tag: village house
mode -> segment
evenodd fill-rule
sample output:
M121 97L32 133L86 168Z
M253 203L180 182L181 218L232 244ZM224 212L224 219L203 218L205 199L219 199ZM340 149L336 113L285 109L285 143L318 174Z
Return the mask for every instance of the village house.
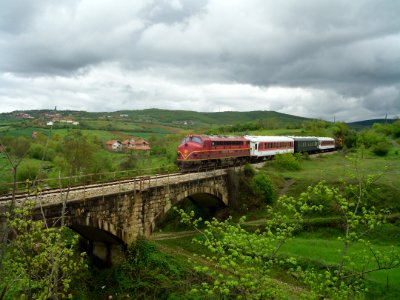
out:
M120 141L116 140L109 140L111 141L107 141L106 144L107 149L111 151L121 151L122 149L122 143Z
M140 138L135 138L137 139L131 138L122 142L122 147L124 151L135 150L143 150L145 151L150 150L150 146L148 142Z
M149 151L151 148L149 143L143 139L139 139L141 138L135 140L135 150L140 150Z

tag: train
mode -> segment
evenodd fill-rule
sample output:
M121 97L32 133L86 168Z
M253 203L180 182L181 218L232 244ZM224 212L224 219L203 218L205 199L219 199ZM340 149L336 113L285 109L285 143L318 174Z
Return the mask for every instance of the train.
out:
M330 137L294 136L224 136L202 135L188 135L182 141L178 147L177 156L177 165L181 171L204 170L204 169L235 166L244 164L248 162L254 163L259 162L273 158L276 154L295 153L307 153L311 154L321 152L334 151L336 147L335 139Z

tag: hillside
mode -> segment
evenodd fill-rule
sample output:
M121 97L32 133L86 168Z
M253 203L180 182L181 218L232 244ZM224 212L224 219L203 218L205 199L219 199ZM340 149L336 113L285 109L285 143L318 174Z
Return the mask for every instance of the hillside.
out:
M122 118L128 121L142 123L157 123L180 126L182 125L187 126L206 127L212 125L229 125L263 119L273 120L279 124L296 124L300 125L304 121L310 119L271 111L260 111L238 112L231 111L221 112L201 112L177 110L147 109L145 110L127 110L111 112L96 112L74 111L32 110L23 111L23 113L29 114L32 118L41 118L50 113L56 113L63 117L72 117L76 119L120 119ZM0 119L9 119L16 116L20 116L22 112L13 112L0 114Z
M396 121L396 119L372 119L368 120L365 120L347 123L350 127L356 130L359 130L371 128L373 124L378 123L382 124L387 123L392 123Z

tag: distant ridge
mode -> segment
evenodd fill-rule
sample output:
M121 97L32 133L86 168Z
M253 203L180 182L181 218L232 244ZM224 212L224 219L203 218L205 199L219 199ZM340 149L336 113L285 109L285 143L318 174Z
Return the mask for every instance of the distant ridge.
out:
M182 110L172 110L154 109L134 110L122 110L111 112L93 112L66 110L58 110L56 111L48 109L38 110L23 110L25 112L36 118L40 117L45 113L56 112L62 116L71 116L75 118L86 118L113 117L117 117L123 115L134 122L145 122L167 124L178 124L187 123L195 126L224 125L234 125L240 123L261 120L270 120L280 124L300 124L305 121L312 119L271 111L257 111L239 112L235 111L213 112L201 112ZM0 114L0 117L9 117L23 111L21 110L13 112Z
M354 129L359 130L372 127L373 124L378 123L382 124L386 123L390 124L396 121L396 119L372 119L368 120L364 120L360 121L352 122L347 123L350 127Z
M195 126L206 126L215 125L219 126L226 125L234 125L240 123L246 123L261 120L265 120L274 122L278 125L300 125L305 121L314 119L271 111L263 111L261 110L241 112L237 111L211 112L200 112L185 110L171 110L151 108L152 109L134 110L122 110L110 112L93 112L70 110L56 110L52 109L32 110L20 110L7 113L0 113L0 118L6 119L13 118L17 113L24 112L28 113L36 118L42 117L44 113L57 113L64 117L73 117L77 119L81 118L88 119L96 119L102 117L118 117L124 114L130 121L137 122L169 124L187 124ZM392 123L398 119L372 119L346 123L352 128L358 130L369 128L375 123Z

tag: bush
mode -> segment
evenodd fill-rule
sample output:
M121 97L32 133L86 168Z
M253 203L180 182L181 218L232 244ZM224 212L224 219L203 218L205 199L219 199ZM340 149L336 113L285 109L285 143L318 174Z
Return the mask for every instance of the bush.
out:
M20 166L17 172L17 179L18 181L33 180L36 176L38 173L39 168L38 167L37 165L31 163L27 163Z
M386 142L386 138L384 135L377 133L373 130L364 130L359 134L358 141L359 144L363 145L367 148L369 148L377 145L381 143L385 143Z
M389 143L383 142L381 142L376 145L374 145L371 149L374 154L378 156L386 156L388 153L390 149L391 145Z
M275 156L274 165L275 167L288 170L300 170L301 168L301 163L300 158L297 157L290 153L286 153L288 154L279 154Z
M44 152L44 147L42 145L36 144L32 144L29 151L29 156L32 158L40 160L42 159Z
M245 176L251 178L255 175L255 171L252 165L247 163L244 167L243 172Z
M258 174L254 176L252 180L251 185L253 189L256 194L260 195L264 202L268 204L272 204L276 198L276 194L275 189L272 182L269 177L263 174Z

